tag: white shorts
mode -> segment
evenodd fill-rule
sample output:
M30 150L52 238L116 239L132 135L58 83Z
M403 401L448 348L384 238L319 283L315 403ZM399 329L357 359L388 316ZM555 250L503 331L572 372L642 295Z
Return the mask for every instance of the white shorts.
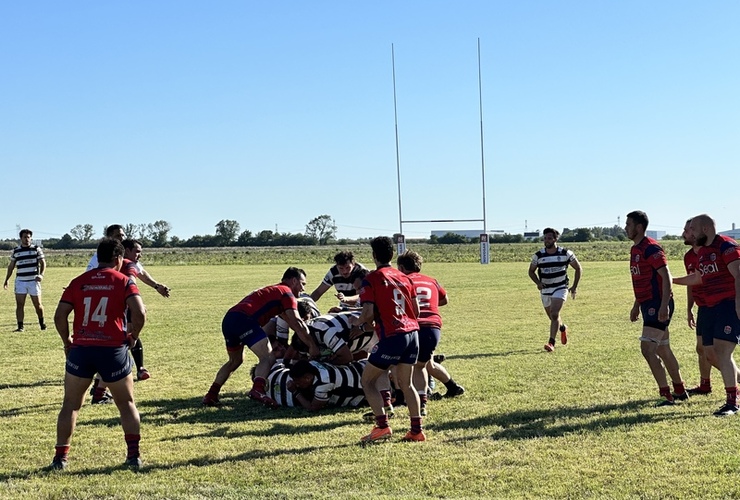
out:
M553 298L563 300L564 302L567 300L568 292L568 288L564 287L554 290L545 290L547 289L541 291L541 298L544 308L550 307Z
M35 280L27 281L15 280L15 294L23 295L40 296L41 292L40 282Z

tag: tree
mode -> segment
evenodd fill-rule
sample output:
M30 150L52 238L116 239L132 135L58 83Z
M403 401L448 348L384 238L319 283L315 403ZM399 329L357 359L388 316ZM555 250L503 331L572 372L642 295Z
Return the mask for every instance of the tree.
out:
M81 225L79 224L70 230L71 236L76 240L82 242L86 242L92 240L94 234L94 230L93 225L87 224Z
M220 246L227 246L236 240L240 230L240 226L238 222L234 220L221 220L215 225L216 229L216 236Z
M335 222L329 215L321 215L309 221L309 222L306 226L306 236L315 239L319 245L326 245L330 240L335 239L337 230Z
M152 246L157 247L163 247L166 245L168 238L168 234L172 228L169 222L163 220L159 220L147 225L147 238L152 241Z

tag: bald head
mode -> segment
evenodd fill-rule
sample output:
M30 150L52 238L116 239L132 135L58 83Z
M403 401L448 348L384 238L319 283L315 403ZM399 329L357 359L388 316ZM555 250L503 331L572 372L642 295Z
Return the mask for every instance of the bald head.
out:
M698 246L706 246L712 242L716 235L716 225L714 220L707 214L701 214L692 218L689 225L692 233Z

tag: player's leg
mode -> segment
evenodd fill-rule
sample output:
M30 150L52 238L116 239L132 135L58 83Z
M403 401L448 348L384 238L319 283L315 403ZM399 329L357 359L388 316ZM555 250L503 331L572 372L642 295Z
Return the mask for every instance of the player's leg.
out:
M61 410L58 415L57 423L55 453L51 468L56 469L63 469L66 465L72 437L76 424L78 413L83 403L86 391L91 382L91 378L82 378L66 372L64 382L64 396Z
M228 360L218 371L212 384L201 403L206 406L219 406L219 393L221 388L225 383L233 372L243 363L243 355L244 345L231 348L227 347Z
M541 298L543 306L545 313L550 321L551 315L551 295L547 294L541 293ZM555 337L551 330L548 341L544 346L544 349L549 352L554 351L555 347Z
M41 330L45 330L46 326L44 316L44 310L43 305L41 301L41 290L40 283L33 281L29 286L29 294L38 319L39 325Z
M738 405L737 394L738 388L737 384L738 372L738 368L733 357L734 348L737 344L727 340L715 338L714 343L714 349L719 362L719 367L725 387L726 393L726 404L713 414L720 416L732 415L738 412Z
M100 375L108 385L120 414L121 423L127 448L126 465L138 468L141 464L139 449L140 435L140 416L134 401L133 388L133 378L131 362L127 348L118 348L110 351L110 360L107 365L100 367Z
M385 440L391 437L392 431L389 425L388 419L391 414L386 413L385 398L381 394L381 389L385 387L389 395L390 382L388 376L388 366L378 366L374 365L371 359L365 366L362 375L361 382L365 398L370 406L375 422L374 426L370 433L362 437L360 443L365 444Z
M641 351L659 388L660 394L669 404L673 402L673 398L668 383L663 363L657 352L660 343L663 339L665 332L661 330L651 327L643 326L642 336L640 337L641 345Z
M278 407L277 403L266 395L267 389L267 378L271 367L274 361L269 340L263 333L262 338L254 343L248 341L248 345L250 349L258 358L258 363L255 369L255 375L252 388L249 392L249 397L271 407Z
M558 297L552 297L549 310L550 326L550 339L554 340L559 333L561 333L561 326L563 325L560 314L566 300ZM562 338L561 334L561 343L565 343Z
M16 310L17 328L16 332L20 332L24 331L24 310L26 298L26 293L18 293L18 290L16 290L15 299L16 297ZM16 284L16 288L19 286Z
M683 400L688 399L688 395L685 390L684 382L680 371L679 364L670 346L670 335L668 327L666 328L664 337L658 345L657 354L662 360L665 367L669 375L670 375L674 390L673 395L675 399Z

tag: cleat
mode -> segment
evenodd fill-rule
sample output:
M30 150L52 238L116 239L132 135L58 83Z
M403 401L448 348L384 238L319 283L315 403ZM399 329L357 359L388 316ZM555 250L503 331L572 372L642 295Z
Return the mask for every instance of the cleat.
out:
M17 333L24 332L24 328L22 327L20 327L12 331L15 333Z
M664 399L660 401L654 406L658 407L671 406L675 405L675 401L673 400Z
M207 395L203 397L202 401L202 405L205 406L212 407L216 407L221 406L221 402L219 401L218 397L213 398Z
M736 414L740 409L738 405L734 405L727 403L712 414L719 417L724 416L730 416Z
M127 458L125 462L124 463L124 467L126 467L134 469L139 469L142 465L142 461L140 457L130 457L132 458Z
M559 328L561 337L561 343L562 345L566 345L568 341L567 336L567 325L563 324L561 324Z
M255 389L253 389L248 393L248 397L263 404L265 406L269 408L275 409L279 407L278 403L273 399L269 397L265 394L260 392Z
M91 401L91 404L109 404L114 402L112 394L106 389L104 393L101 397L97 398L93 395L93 397Z
M465 391L464 387L457 385L456 387L451 390L448 390L444 396L446 398L450 398L459 396L464 395Z
M544 350L548 352L553 352L555 348L556 347L552 344L548 343L544 345Z
M362 415L363 419L369 422L375 422L375 415L372 410ZM393 418L395 414L394 412L394 408L391 406L386 406L388 407L384 407L387 418Z
M402 441L407 442L415 441L420 442L426 441L426 437L423 431L421 431L417 433L413 433L412 431L408 431L404 437L403 436Z
M59 457L55 457L52 462L47 468L49 470L64 470L67 466L67 460L63 458Z
M687 389L687 391L686 392L692 396L697 395L708 395L712 393L711 387L704 387L700 385L693 388Z
M47 327L45 323L41 323L40 326L40 330L44 331L45 329L46 331Z
M372 443L383 441L390 439L392 435L392 431L390 427L380 428L376 426L372 429L371 433L362 437L360 442L362 446Z
M434 363L441 364L445 361L446 357L444 354L435 354L434 356L433 354L433 359Z
M429 415L428 414L426 406L422 406L421 408L420 406L420 415L421 417L425 417Z
M150 378L151 376L147 369L145 368L141 368L141 369L137 371L137 379L140 381L146 380Z
M689 399L689 395L688 391L684 391L683 393L679 394L672 394L674 401L685 401Z

